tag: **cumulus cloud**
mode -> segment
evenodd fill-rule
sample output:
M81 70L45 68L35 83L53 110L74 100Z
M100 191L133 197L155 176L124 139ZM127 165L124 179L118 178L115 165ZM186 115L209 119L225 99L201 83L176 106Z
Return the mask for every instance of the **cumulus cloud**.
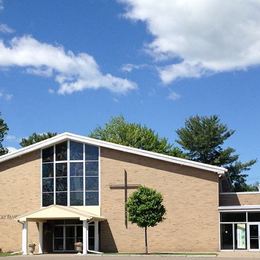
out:
M5 99L3 100L10 101L13 97L13 95L8 93L6 93L2 91L0 91L0 99Z
M46 43L40 42L30 36L24 36L20 38L13 38L8 45L1 41L0 42L0 67L9 68L16 67L20 67L25 69L27 73L31 73L35 75L46 77L53 77L54 79L59 85L58 94L69 94L86 89L95 89L104 88L116 93L125 93L138 87L136 83L120 77L116 77L110 74L103 74L98 65L93 57L86 53L75 54L71 51L66 52L62 46L56 46Z
M173 91L171 92L170 92L167 98L170 100L175 101L181 98L181 96L177 93Z
M14 31L14 29L13 29L7 25L5 24L0 24L0 32L3 33L13 33Z
M154 37L153 41L148 44L148 51L158 59L164 58L172 63L167 66L159 69L159 73L163 82L167 84L179 78L193 77L197 78L210 73L216 73L235 70L243 70L260 64L260 0L229 0L225 1L213 0L165 0L161 1L155 0L120 0L127 5L125 16L129 19L145 22L149 31Z

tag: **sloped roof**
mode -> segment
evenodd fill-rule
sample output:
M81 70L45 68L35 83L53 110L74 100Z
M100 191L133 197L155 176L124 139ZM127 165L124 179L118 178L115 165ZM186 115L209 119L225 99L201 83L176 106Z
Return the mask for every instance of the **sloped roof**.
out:
M135 148L121 145L96 139L66 132L65 133L59 134L53 137L37 143L26 147L7 154L0 157L0 163L21 156L30 152L50 146L63 141L70 140L81 142L93 145L107 148L124 152L138 155L168 162L185 166L187 166L204 170L214 172L218 174L224 174L227 170L224 168L202 163L196 162L189 160L157 153Z
M67 206L53 205L46 207L40 209L36 211L30 212L26 214L17 217L16 219L21 222L28 221L39 221L61 219L76 219L92 221L93 220L105 220L105 218L86 211L85 210Z

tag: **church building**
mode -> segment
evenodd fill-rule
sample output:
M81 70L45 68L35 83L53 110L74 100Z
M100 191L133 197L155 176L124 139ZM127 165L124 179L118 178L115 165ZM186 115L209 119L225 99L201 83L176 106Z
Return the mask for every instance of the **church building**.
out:
M7 154L0 157L0 248L4 251L20 251L24 254L28 254L28 245L35 242L37 253L75 253L75 242L83 242L83 254L97 252L144 253L144 230L129 222L125 206L128 197L141 185L155 189L162 194L166 211L165 220L154 227L148 229L149 252L153 253L166 252L215 252L229 250L260 251L260 192L233 193L222 190L222 181L225 177L226 169L201 163L116 144L68 133L63 133L51 138Z

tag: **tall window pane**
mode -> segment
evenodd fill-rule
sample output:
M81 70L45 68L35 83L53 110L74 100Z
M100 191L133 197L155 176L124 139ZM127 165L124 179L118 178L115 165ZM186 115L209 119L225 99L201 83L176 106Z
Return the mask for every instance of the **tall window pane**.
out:
M42 192L52 192L54 191L53 178L46 178L42 180Z
M70 141L70 160L83 160L83 144L81 143Z
M97 205L99 204L99 200L98 196L99 196L98 192L86 192L86 197L85 201L86 200L85 202L86 206L91 205Z
M68 176L67 175L67 163L57 163L56 166L56 177Z
M54 156L54 147L50 147L48 148L47 148L43 150L42 151L42 161L45 162L53 162Z
M53 204L54 202L54 197L53 193L43 193L42 196L42 205L44 206L48 206Z
M70 176L83 176L83 163L80 163L76 162L78 163L71 162L70 165Z
M99 152L99 151L98 147L90 145L87 145L86 143L85 148L85 155L86 160L98 160Z
M62 205L67 206L67 192L56 192L56 204L58 205Z
M70 195L70 205L72 206L83 205L83 192L71 192Z
M94 161L96 162L86 162L86 176L98 176L98 161Z
M49 177L53 177L53 163L44 163L42 166L42 177L45 178Z
M67 160L67 142L62 142L64 143L57 144L56 147L56 161L63 161Z

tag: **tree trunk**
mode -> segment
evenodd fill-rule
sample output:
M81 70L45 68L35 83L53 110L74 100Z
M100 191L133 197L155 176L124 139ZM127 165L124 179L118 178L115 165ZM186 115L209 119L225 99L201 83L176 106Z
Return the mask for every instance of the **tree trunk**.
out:
M145 254L148 254L148 249L147 236L147 227L145 227Z

